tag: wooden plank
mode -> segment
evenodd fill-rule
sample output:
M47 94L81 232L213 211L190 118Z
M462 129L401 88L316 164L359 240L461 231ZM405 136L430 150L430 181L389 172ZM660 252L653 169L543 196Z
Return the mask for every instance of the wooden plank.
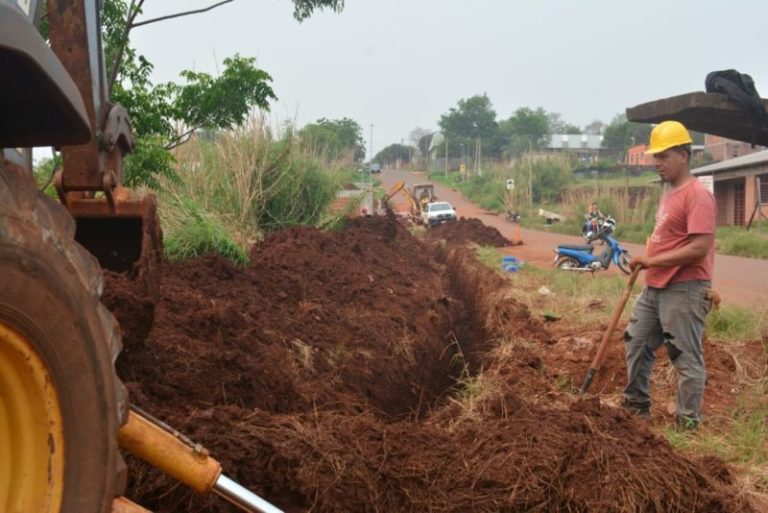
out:
M675 120L679 121L692 130L746 142L752 142L752 119L750 113L744 110L736 103L728 99L725 95L712 93L695 92L653 101L626 109L627 118L632 122L657 123L667 120ZM759 145L768 146L768 129L757 130L754 143ZM768 107L768 100L763 99L764 106Z

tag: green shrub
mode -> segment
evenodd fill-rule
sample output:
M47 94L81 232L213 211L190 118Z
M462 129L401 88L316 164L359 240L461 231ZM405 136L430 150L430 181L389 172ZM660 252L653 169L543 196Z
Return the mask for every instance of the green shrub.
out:
M240 265L248 265L249 259L245 250L232 239L225 224L213 217L211 213L204 212L191 198L177 198L177 203L173 208L180 217L164 239L165 251L168 258L175 260L189 258L215 252L228 259Z
M291 130L277 138L264 123L256 123L245 129L222 133L211 139L195 138L176 152L176 173L181 179L162 178L159 191L160 213L166 237L166 250L170 258L183 258L214 251L239 263L245 263L250 246L263 238L266 233L294 225L331 225L337 222L330 218L327 211L338 190L352 179L352 161L329 161L302 150Z

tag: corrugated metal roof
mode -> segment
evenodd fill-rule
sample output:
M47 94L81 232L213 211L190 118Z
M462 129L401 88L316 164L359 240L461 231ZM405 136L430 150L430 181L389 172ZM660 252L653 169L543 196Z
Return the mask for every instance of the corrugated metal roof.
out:
M762 151L723 161L696 168L691 171L693 175L710 174L731 170L744 167L749 167L762 164L768 164L768 149Z
M580 134L552 134L547 149L601 149L603 137L602 135Z

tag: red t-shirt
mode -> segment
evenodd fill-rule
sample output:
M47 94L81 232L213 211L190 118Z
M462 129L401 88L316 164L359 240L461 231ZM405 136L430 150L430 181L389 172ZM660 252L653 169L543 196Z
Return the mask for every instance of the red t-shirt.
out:
M647 256L653 256L683 247L688 244L690 235L705 234L714 234L716 221L716 204L713 194L702 185L697 178L681 187L663 195L656 216L656 226L647 244L646 251ZM664 288L673 283L697 280L712 280L715 250L713 241L707 255L697 262L683 267L655 267L647 269L645 279L648 286L659 288Z

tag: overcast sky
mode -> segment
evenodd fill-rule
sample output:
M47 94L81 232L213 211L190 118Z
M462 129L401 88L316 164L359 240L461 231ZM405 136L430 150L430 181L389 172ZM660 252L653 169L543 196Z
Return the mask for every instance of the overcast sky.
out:
M752 75L763 96L768 95L768 66L765 56L768 41L765 0L718 1L710 0L646 0L639 2L620 0L349 0L343 13L321 12L301 24L293 19L291 0L236 0L209 13L136 28L132 35L136 48L155 64L155 81L175 80L182 69L215 72L223 59L234 54L257 57L259 66L271 74L278 101L271 110L274 121L293 119L300 125L322 118L352 117L363 126L367 141L370 124L374 124L374 151L405 138L414 127L437 128L437 121L458 99L486 92L490 97L501 120L523 105L559 112L566 121L582 126L597 118L606 121L629 106L661 97L702 89L706 72L732 67ZM145 19L210 4L214 0L146 0Z

